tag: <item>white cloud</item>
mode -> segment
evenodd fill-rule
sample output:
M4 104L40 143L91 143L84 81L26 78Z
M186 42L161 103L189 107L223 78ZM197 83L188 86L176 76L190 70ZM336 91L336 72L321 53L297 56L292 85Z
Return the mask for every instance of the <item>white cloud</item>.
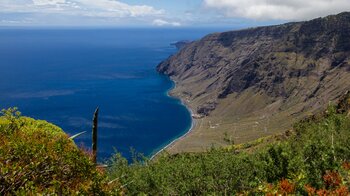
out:
M155 26L174 26L176 27L181 26L181 23L177 22L171 22L161 19L155 19L152 24Z
M243 0L204 0L205 7L209 8L213 8L223 13L227 17L241 17L253 19L264 20L276 19L281 20L301 20L314 18L328 15L350 10L350 0Z
M126 16L133 17L141 16L154 15L158 15L163 14L164 10L158 10L152 7L153 6L141 5L131 5L114 0L76 0L77 3L81 5L81 7L83 7L89 10L98 15L105 16L113 16L128 17Z
M67 2L64 0L33 0L33 4L36 5L42 6L43 5L53 5L64 4Z
M111 18L116 17L120 18L125 17L156 16L162 15L164 12L163 10L155 9L154 7L145 5L130 5L126 3L123 3L117 0L0 0L0 12L7 13L25 13L42 14L40 13L48 14L52 13L53 14L72 15L83 16L106 17Z

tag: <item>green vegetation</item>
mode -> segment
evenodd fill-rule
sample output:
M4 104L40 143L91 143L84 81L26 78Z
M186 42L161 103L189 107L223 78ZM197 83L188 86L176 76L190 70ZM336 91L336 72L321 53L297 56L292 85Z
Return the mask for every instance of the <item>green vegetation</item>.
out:
M158 195L195 195L216 194L235 195L240 194L247 195L286 194L307 195L349 195L350 177L350 93L346 98L339 102L338 107L330 107L324 112L306 119L294 125L293 131L289 131L282 135L268 137L243 145L234 145L230 148L212 149L203 153L184 153L173 155L164 153L154 160L149 160L137 154L131 164L118 153L109 161L107 171L99 171L88 155L77 148L72 140L57 127L44 121L39 121L20 116L18 112L12 109L4 110L0 122L0 194L51 193L69 195L85 194L94 195L118 195L122 194L133 195L141 194Z
M253 152L247 151L241 146L234 147L229 149L213 149L204 153L184 153L173 155L164 154L155 161L140 160L130 165L121 155L117 155L110 161L112 166L108 172L110 178L119 178L123 184L127 184L127 193L131 194L146 193L152 195L161 193L167 195L196 195L217 193L224 194L293 194L312 195L319 194L348 195L350 186L350 120L346 113L335 107L331 107L325 112L296 124L293 132L287 132L284 140L279 139L270 144L263 145ZM265 140L260 140L251 144L258 145Z
M113 193L110 189L112 185L109 185L105 176L102 172L97 170L95 165L90 159L89 155L76 147L73 141L58 127L46 122L25 117L21 117L19 112L14 109L3 110L0 119L0 195L29 195L38 193L45 194L49 194L53 193L66 195L77 194L96 194Z

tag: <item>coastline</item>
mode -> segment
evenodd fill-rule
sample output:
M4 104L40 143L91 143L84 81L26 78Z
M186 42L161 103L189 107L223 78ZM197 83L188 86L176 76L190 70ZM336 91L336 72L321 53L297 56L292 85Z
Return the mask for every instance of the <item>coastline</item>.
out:
M151 156L150 155L150 160L152 160L160 154L167 149L171 147L177 142L183 139L189 135L194 129L198 123L197 124L197 119L196 119L192 116L194 115L193 111L188 104L186 104L185 100L178 96L171 95L171 91L173 91L176 87L176 81L170 77L168 77L173 83L174 84L173 87L168 90L166 94L167 94L167 96L178 99L181 103L181 105L185 106L188 111L190 112L191 120L191 125L190 127L185 133L178 137L172 140L166 145L158 150Z

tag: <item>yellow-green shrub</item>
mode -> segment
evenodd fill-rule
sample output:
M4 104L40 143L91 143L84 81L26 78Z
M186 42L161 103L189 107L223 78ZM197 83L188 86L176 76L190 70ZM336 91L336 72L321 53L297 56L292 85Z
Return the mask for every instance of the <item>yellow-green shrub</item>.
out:
M25 117L21 117L19 112L14 109L3 110L0 119L0 195L25 194L49 193L69 195L74 194L104 194L107 190L106 180L103 174L97 171L96 166L91 161L88 155L78 148L74 143L60 128L45 121L40 121Z

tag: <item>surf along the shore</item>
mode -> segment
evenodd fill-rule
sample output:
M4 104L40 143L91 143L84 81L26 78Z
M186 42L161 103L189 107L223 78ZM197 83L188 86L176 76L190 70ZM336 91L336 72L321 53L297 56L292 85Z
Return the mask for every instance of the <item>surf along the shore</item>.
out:
M167 96L171 97L172 98L177 99L179 100L181 105L183 105L187 109L191 116L191 126L185 132L178 136L168 142L163 146L154 151L150 157L151 160L155 158L163 152L170 148L177 142L181 140L187 136L194 130L198 123L198 118L197 120L196 115L184 99L171 93L175 88L176 90L176 81L175 81L169 77L173 84L171 88L166 91Z

